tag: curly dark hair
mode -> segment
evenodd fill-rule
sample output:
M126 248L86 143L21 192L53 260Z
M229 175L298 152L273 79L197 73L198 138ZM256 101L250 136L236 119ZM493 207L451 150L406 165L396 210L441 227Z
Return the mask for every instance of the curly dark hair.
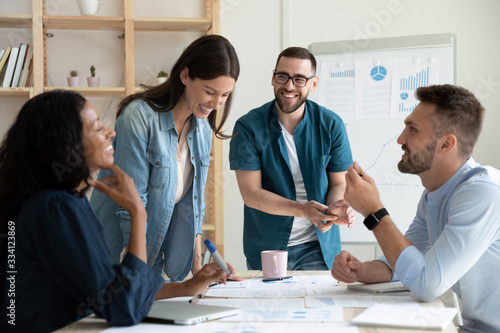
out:
M239 60L233 47L227 39L219 35L207 35L199 38L192 42L184 51L174 65L166 82L157 86L150 86L140 85L147 90L126 97L118 106L117 118L121 115L126 106L133 101L137 99L145 101L154 110L158 112L163 112L168 111L176 105L184 92L185 87L180 80L180 75L182 70L187 67L189 70L189 77L192 79L212 80L220 76L229 76L237 80L240 72ZM219 123L216 122L217 112L212 112L208 117L208 121L216 137L221 138L228 138L232 137L222 133L221 130L230 112L232 101L232 92L225 102L221 119Z
M0 147L0 263L0 272L4 275L7 227L8 221L14 221L18 214L21 203L33 193L44 188L60 189L74 191L83 181L87 182L90 172L86 164L84 145L82 141L83 127L80 113L86 101L80 94L68 91L58 90L37 95L24 104L15 121L6 134ZM82 197L89 184L79 193Z

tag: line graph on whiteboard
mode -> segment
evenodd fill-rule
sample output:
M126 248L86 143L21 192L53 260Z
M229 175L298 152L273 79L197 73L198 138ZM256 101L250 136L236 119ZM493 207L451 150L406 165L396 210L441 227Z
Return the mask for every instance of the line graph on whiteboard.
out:
M374 180L384 207L389 211L393 220L402 232L406 231L414 216L418 202L424 189L418 176L410 174L401 173L397 167L403 153L402 146L396 142L404 127L403 118L391 118L379 119L360 119L345 122L354 160L358 162L365 172ZM374 241L373 235L365 230L362 222L364 218L357 212L357 217L353 230L341 230L342 241Z
M387 188L384 190L395 191L401 191L396 188L408 188L409 190L416 189L421 192L422 186L418 176L401 173L397 167L403 153L397 140L404 126L402 119L373 119L369 120L359 120L346 122L346 127L354 160L358 161L362 167L375 181L377 186Z

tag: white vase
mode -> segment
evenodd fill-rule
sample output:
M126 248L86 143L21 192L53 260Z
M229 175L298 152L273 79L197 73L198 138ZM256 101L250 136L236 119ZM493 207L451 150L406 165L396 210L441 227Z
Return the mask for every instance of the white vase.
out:
M100 5L100 0L77 0L77 3L80 11L82 15L91 16L96 15L99 9Z
M168 77L158 77L156 78L157 80L158 85L163 83L166 82L167 78Z
M71 87L79 87L80 79L80 77L67 77L68 86Z
M87 77L88 88L89 87L99 87L100 83L100 77Z

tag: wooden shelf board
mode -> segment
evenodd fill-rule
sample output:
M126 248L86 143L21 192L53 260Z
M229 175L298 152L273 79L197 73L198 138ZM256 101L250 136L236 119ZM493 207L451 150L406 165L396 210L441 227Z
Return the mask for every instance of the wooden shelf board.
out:
M77 88L63 87L45 87L43 91L51 91L59 89L75 91L86 97L100 97L121 96L125 96L125 87L100 88L102 87L97 88L81 87Z
M31 28L32 24L32 15L25 15L21 14L15 15L10 15L0 14L0 27L3 28L24 28L28 27Z
M212 24L210 18L134 18L135 31L203 31L205 32L209 30Z
M48 29L59 29L82 30L124 30L124 23L125 21L123 17L105 17L91 16L93 17L85 16L51 16L43 15L43 21L44 27Z
M29 97L31 88L27 87L23 88L0 88L0 97Z

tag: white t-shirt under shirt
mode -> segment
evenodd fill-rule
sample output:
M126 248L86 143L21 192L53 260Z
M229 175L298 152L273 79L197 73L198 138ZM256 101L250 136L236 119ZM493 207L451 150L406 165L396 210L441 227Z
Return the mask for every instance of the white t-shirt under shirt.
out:
M282 133L286 144L288 156L296 191L296 201L307 202L307 195L298 159L293 135L291 134L280 124L282 128ZM313 223L304 217L294 217L293 226L288 243L288 247L312 241L317 240L316 232Z
M193 166L190 160L190 152L189 147L187 143L187 134L189 130L191 123L191 119L188 119L185 124L178 142L176 151L177 173L177 184L175 198L176 205L185 195L190 188L193 181L193 177L194 171Z

